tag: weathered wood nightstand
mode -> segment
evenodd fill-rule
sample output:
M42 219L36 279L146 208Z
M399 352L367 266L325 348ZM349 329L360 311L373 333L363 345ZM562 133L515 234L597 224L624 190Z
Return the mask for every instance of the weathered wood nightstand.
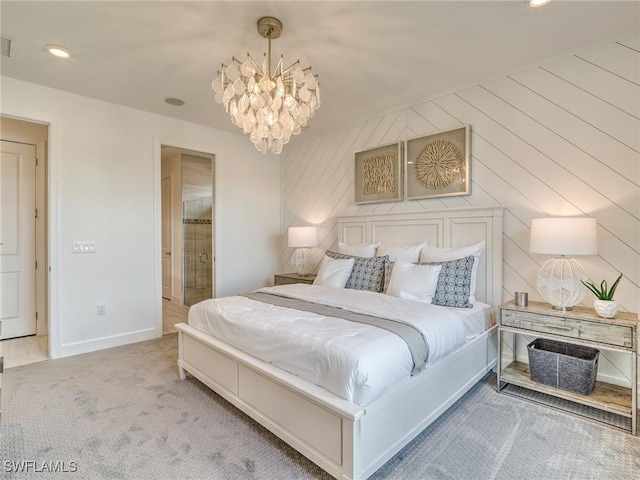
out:
M497 388L500 392L507 383L619 415L630 419L632 435L637 435L637 318L636 313L620 312L612 319L600 318L592 308L576 307L569 311L554 310L549 304L538 302L529 302L529 306L516 306L512 301L500 306L498 338L498 359ZM604 350L623 352L631 355L631 386L623 387L599 381L590 395L583 395L541 384L531 380L529 374L529 366L517 353L518 335L551 339L577 345L582 345ZM513 354L511 359L503 357L503 337L506 332L513 334Z
M298 283L312 284L316 277L315 273L304 276L296 273L284 273L280 274L276 274L274 277L274 286L292 284Z

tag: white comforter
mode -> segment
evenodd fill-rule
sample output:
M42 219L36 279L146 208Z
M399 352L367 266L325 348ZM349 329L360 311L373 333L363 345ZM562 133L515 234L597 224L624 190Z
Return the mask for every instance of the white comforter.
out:
M405 342L397 335L376 327L340 319L263 303L240 296L233 296L203 301L191 307L188 321L190 325L257 357L324 388L356 404L365 405L376 399L389 387L410 376L413 366L411 355ZM344 308L355 312L405 321L420 329L427 340L429 350L427 364L433 364L491 326L491 306L477 302L473 309L466 309L442 307L372 292L302 284L263 288L258 291Z

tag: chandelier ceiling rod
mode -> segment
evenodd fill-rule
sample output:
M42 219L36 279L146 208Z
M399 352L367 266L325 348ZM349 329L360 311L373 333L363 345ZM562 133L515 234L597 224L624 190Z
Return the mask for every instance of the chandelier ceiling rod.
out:
M271 78L271 40L279 38L281 36L283 27L282 23L277 19L273 17L263 17L258 20L257 26L259 35L268 40L267 65L269 70L267 73Z

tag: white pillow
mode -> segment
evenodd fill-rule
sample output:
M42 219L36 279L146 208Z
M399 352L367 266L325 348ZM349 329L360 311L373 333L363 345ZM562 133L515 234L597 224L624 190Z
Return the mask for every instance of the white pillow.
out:
M480 242L466 247L454 248L443 248L431 246L425 246L422 250L420 257L420 263L424 263L450 261L460 259L472 255L474 256L474 263L472 268L469 303L473 304L475 301L476 279L480 256L485 247L485 241Z
M326 285L340 288L344 288L348 279L351 274L355 260L354 258L344 259L333 259L325 255L320 264L318 273L313 283L315 285Z
M381 243L377 250L377 256L383 256L388 255L390 261L403 260L412 263L418 263L420 259L420 255L423 248L427 246L427 242L424 242L419 244L410 246L397 246Z
M380 243L370 244L366 244L364 243L356 245L348 245L342 242L339 242L338 247L338 253L348 255L363 257L367 258L376 256L376 251Z
M432 298L435 293L441 266L421 265L414 264L401 260L397 260L394 265L386 294L393 296L415 300L431 304Z

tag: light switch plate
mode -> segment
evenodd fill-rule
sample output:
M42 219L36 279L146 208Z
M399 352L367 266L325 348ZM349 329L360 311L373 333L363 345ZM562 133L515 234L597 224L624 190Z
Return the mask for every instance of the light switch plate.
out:
M72 245L72 253L76 254L77 253L96 253L96 245L95 241L86 241L78 242L74 241Z

